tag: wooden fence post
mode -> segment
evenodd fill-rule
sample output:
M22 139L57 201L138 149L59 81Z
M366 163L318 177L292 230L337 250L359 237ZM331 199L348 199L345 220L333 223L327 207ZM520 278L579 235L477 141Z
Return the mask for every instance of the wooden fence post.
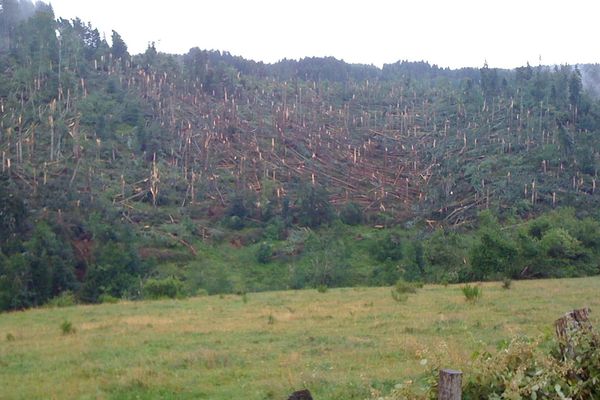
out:
M461 400L462 396L462 390L461 386L462 380L462 372L456 370L444 369L439 371L438 394L438 400Z

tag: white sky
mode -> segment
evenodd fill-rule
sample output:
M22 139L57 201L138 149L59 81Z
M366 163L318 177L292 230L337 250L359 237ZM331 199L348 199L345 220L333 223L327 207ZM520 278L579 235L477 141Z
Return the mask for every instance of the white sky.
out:
M120 33L132 53L143 52L152 40L160 52L185 53L192 47L222 50L251 59L272 62L285 58L295 59L312 56L333 56L348 62L380 65L401 60L419 61L423 60L445 67L482 66L486 59L491 67L516 67L527 63L538 65L540 57L543 64L600 63L600 3L596 0L409 0L367 0L363 1L347 0L207 0L51 0L56 16L70 19L77 16L105 33L109 41L112 28Z

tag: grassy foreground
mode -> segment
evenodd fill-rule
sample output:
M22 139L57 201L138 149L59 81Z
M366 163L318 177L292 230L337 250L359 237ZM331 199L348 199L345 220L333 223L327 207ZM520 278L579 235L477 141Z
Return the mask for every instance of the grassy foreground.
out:
M484 283L482 298L475 304L466 303L459 286L426 286L403 303L393 301L389 288L355 288L330 290L324 294L311 290L249 294L245 300L240 296L210 296L178 301L132 302L105 305L33 310L0 315L0 399L145 399L149 398L198 399L284 399L293 390L308 387L317 399L364 399L379 391L386 392L399 382L420 376L434 363L468 371L469 360L475 351L492 350L503 341L522 334L532 336L553 335L553 321L570 309L586 306L592 307L592 323L600 327L600 277L589 278L514 282L511 290L502 289L500 283ZM76 332L64 335L60 325L65 321L70 321Z

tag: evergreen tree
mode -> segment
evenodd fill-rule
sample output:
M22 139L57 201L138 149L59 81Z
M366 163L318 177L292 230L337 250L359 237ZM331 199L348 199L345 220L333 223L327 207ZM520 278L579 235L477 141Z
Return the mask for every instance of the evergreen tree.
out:
M582 85L581 74L578 68L576 66L574 70L571 74L569 81L569 100L571 105L575 106L579 106L580 102L582 89L583 87Z
M113 30L111 38L112 38L112 42L111 53L115 59L124 59L129 56L128 49L126 44L120 35L120 34Z

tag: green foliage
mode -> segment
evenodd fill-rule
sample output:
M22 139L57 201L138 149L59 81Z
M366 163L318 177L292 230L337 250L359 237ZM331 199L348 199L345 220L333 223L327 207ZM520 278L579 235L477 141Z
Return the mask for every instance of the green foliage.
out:
M516 245L513 240L500 229L499 225L485 225L480 229L479 236L479 242L471 248L470 256L472 268L472 276L474 280L492 279L501 276L512 276L516 275L515 264L518 254L518 250Z
M112 43L111 52L113 56L117 59L124 58L128 56L127 46L121 37L117 32L113 30L112 33Z
M273 249L271 244L264 242L262 242L259 246L256 252L256 259L258 263L262 264L266 264L270 262L272 258L273 254Z
M507 290L511 289L512 285L512 280L509 278L504 278L502 281L502 288L506 290Z
M98 302L102 304L115 304L119 302L119 299L110 295L111 294L108 294L104 293L100 295L98 299Z
M350 202L345 205L340 211L339 216L341 221L346 224L354 226L363 223L363 213L361 208L357 203Z
M74 334L76 333L76 329L73 325L71 321L65 320L60 324L60 329L63 335L69 335Z
M189 264L186 272L185 279L188 293L194 293L202 290L211 295L226 293L230 293L233 291L232 274L227 270L225 266L216 263L195 261Z
M141 261L134 246L136 242L134 233L130 228L115 220L111 226L100 218L100 214L92 214L89 219L88 225L94 241L93 253L90 262L87 266L86 275L79 294L81 299L88 302L98 302L100 296L106 294L119 298L125 297L136 298L140 296L139 279L147 266Z
M334 224L331 228L318 234L315 232L311 232L306 239L304 252L307 262L304 266L303 271L298 271L296 278L302 280L301 287L312 286L314 287L323 285L329 287L351 286L354 276L349 266L349 262L351 251L345 236L345 226L339 222Z
M371 276L368 282L373 285L384 286L388 286L393 284L399 279L403 276L402 269L400 266L390 262L384 262L373 267L371 272Z
M295 206L295 212L299 225L314 228L330 222L334 217L333 209L329 201L329 194L325 188L321 186L311 185L306 185L300 189Z
M522 269L521 277L545 277L578 276L597 273L597 265L593 260L593 255L597 254L598 232L598 223L590 218L578 219L573 209L565 208L541 216L528 222L517 234L519 247L519 264Z
M144 282L142 293L144 298L153 300L157 299L168 298L174 299L183 297L183 283L178 279L174 277L168 277L170 278L158 279L150 278Z
M24 223L26 219L26 209L22 198L14 186L10 181L7 175L0 173L0 250L2 250L4 244L12 237L22 231Z
M64 246L49 225L42 221L36 225L31 238L23 244L23 248L21 252L14 253L7 257L0 254L0 270L0 310L15 309L42 305L50 299L64 291L74 290L77 286L72 265L73 257L69 246Z
M59 307L57 308L65 307L69 307L77 305L77 301L74 294L69 291L65 291L59 295L49 300L47 304L50 307Z
M402 302L407 300L409 294L416 293L418 286L414 283L407 282L402 279L399 279L394 286L391 291L391 295L394 300L398 302Z
M465 262L468 257L468 245L465 236L454 232L442 229L438 229L424 242L424 256L427 262L424 268L426 278L433 282L441 282L456 283L467 278L470 272Z
M473 370L463 388L463 398L468 399L497 398L562 399L580 400L598 398L600 394L599 378L600 374L600 339L597 333L589 331L576 334L574 345L577 349L577 357L565 361L560 357L556 342L553 351L549 354L540 349L545 348L540 341L533 341L522 338L513 339L506 348L493 355L488 353L481 354L474 363Z
M320 284L322 285L318 285L316 289L317 289L317 292L321 293L325 293L329 290L328 289L327 285Z
M476 302L480 298L482 294L482 290L481 287L477 286L472 286L468 284L467 284L460 289L468 302Z
M285 240L287 232L285 224L282 218L276 217L271 219L265 228L264 235L266 239L273 240Z
M388 261L397 261L402 259L403 251L401 239L399 234L395 232L386 232L380 239L374 242L370 250L375 259L381 262Z

